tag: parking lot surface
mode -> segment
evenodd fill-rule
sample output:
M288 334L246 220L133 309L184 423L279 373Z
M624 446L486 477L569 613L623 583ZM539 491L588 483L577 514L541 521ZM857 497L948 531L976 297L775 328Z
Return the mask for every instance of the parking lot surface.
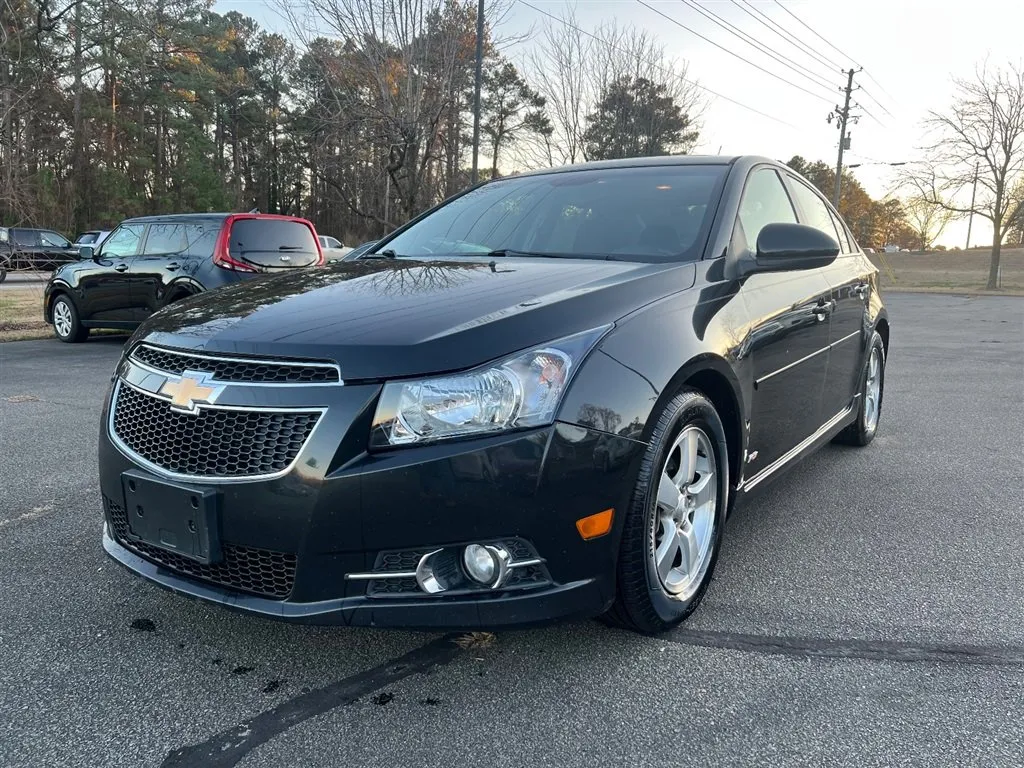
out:
M99 409L124 338L98 338L80 346L42 340L0 346L0 766L506 766L682 765L1021 766L1024 755L1024 299L892 294L887 298L893 327L882 423L874 444L863 450L829 446L776 481L730 519L716 576L703 605L683 627L658 638L638 636L589 621L505 633L473 642L435 634L299 627L259 620L173 596L126 573L103 555L96 466Z

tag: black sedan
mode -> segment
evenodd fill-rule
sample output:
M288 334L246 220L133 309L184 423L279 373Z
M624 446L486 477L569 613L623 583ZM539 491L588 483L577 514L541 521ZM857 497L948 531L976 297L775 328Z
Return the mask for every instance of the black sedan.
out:
M463 628L526 624L575 615L599 615L642 632L657 632L683 621L703 598L723 542L723 524L734 503L832 439L861 447L871 442L879 425L889 328L875 270L830 204L799 175L763 158L671 157L597 163L494 180L453 198L375 244L358 259L194 297L155 314L133 336L113 377L99 437L106 552L129 570L174 591L267 617L314 623Z

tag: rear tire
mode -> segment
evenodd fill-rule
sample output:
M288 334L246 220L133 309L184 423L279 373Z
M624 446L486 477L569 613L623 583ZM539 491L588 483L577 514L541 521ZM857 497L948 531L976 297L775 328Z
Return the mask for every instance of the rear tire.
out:
M76 308L68 296L61 294L54 301L51 312L55 335L62 341L68 343L76 343L84 341L89 336L89 329L82 325Z
M860 447L870 444L875 437L880 419L884 388L885 358L885 348L879 332L875 331L872 336L869 352L861 376L856 420L836 436L835 442Z
M617 597L604 619L610 623L649 635L677 626L693 612L707 591L718 557L728 501L729 477L727 444L722 423L712 403L700 391L682 390L659 413L625 519L617 570Z

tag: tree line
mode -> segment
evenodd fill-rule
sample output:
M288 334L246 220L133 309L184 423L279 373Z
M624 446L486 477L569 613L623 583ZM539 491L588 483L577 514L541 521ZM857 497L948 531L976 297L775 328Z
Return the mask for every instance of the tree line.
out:
M376 237L469 185L477 5L471 0L313 0L301 8L283 4L294 35L271 33L242 13L213 13L210 0L39 0L2 0L0 71L0 224L48 226L70 233L115 224L125 217L152 213L250 209L307 216L324 232L357 239ZM571 52L559 48L566 38L548 32L524 68L501 53L513 42L494 33L509 5L487 4L492 23L485 28L480 161L482 178L513 170L572 161L688 151L697 139L700 102L679 69L647 35L613 23L578 38ZM552 75L550 63L564 68Z
M0 0L0 224L49 226L70 234L150 213L250 209L307 216L325 233L357 241L379 236L470 184L477 3L469 0L311 0L301 5L278 0L290 35L267 31L242 13L213 13L211 0ZM488 0L484 41L480 163L482 178L518 170L600 159L690 152L703 138L701 117L708 106L686 68L647 32L613 20L587 30L571 9L542 27L518 62L508 56L522 40L501 36L513 0ZM840 209L863 246L929 248L950 218L974 212L995 224L994 245L1024 237L1024 74L1012 66L957 83L958 91L949 112L931 114L926 159L901 180L901 195L874 201L846 169ZM789 163L830 197L835 175L829 164L796 156ZM964 190L978 177L976 201L967 204Z

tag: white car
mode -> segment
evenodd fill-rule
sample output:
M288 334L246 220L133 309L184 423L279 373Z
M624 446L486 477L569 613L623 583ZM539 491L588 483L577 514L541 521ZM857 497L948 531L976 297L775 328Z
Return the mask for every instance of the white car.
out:
M93 230L81 233L75 241L73 245L77 246L88 245L96 247L105 240L111 231L105 230Z
M331 236L319 235L318 238L321 249L324 255L325 261L337 260L343 257L353 250L351 247L346 247L337 239Z

